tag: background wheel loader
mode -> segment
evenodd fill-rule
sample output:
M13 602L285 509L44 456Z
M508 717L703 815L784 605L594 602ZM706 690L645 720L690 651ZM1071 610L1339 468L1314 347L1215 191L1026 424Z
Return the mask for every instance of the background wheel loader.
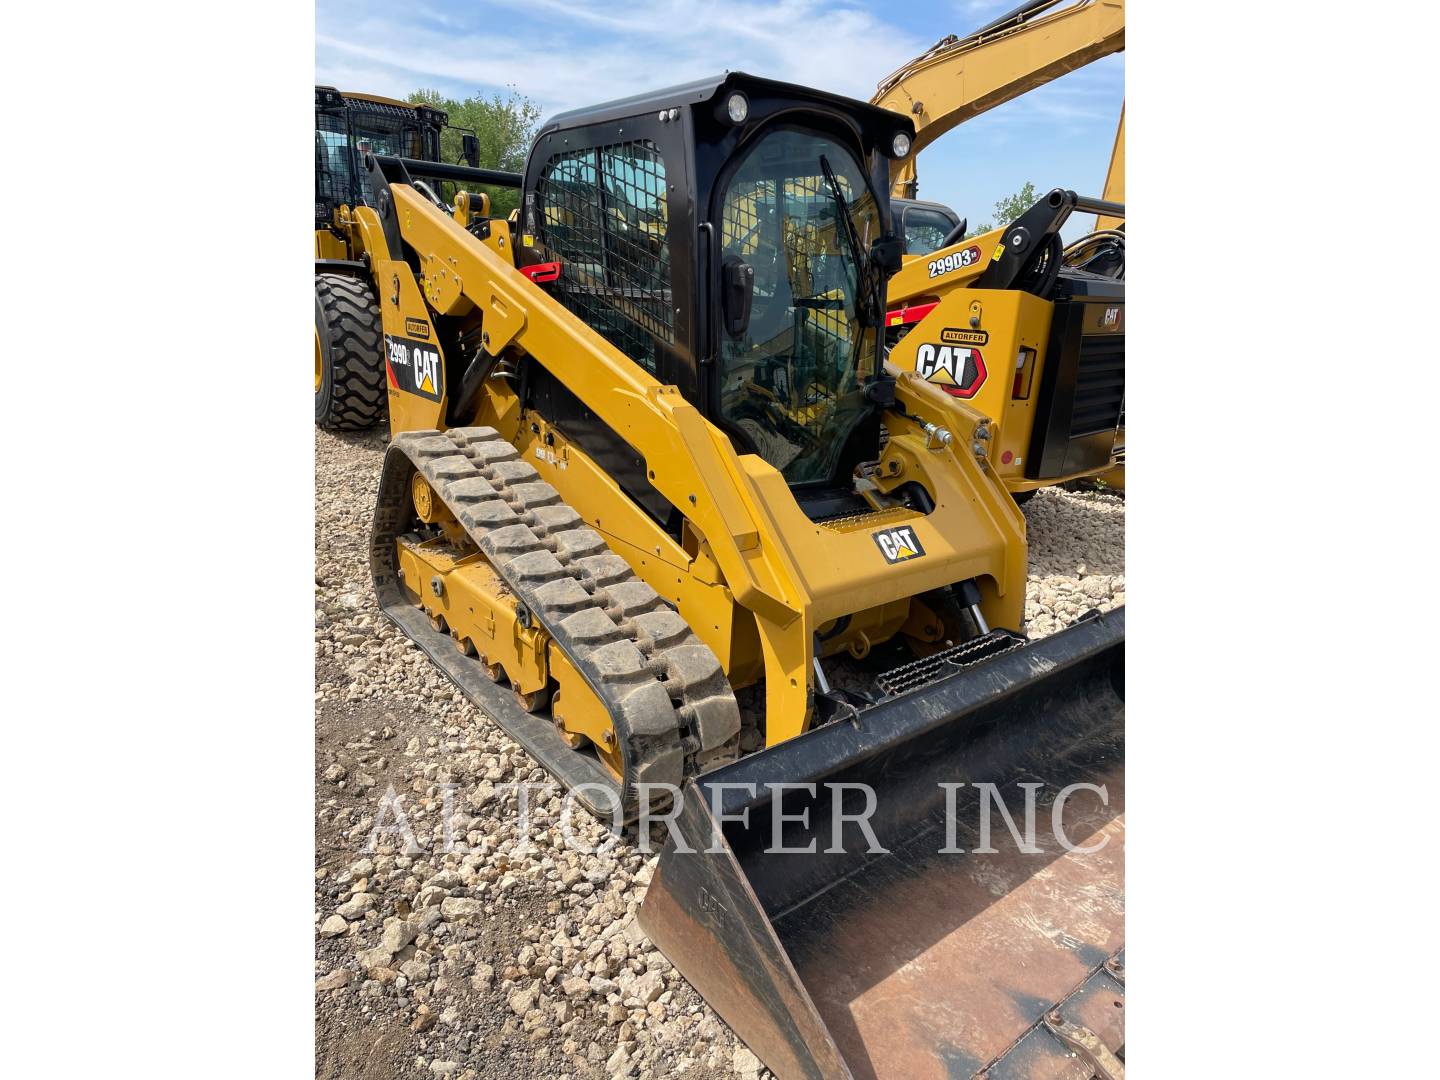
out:
M473 168L478 167L478 139L473 131L450 128L446 112L377 95L341 92L330 86L315 86L315 252L316 316L315 353L315 405L317 425L333 430L367 430L384 419L386 397L381 367L381 334L363 234L355 227L350 208L371 203L373 194L362 160L364 153L394 154L435 163L441 162L442 134L448 129L459 133L462 159ZM437 177L430 180L442 194L451 194ZM513 183L511 174L502 174L502 183Z
M1122 1074L1123 610L1028 645L1021 634L1026 576L1025 522L995 470L993 422L968 401L885 361L886 280L901 263L887 189L890 165L914 136L909 118L830 94L734 73L555 117L539 132L526 164L517 219L497 220L463 193L447 205L425 178L480 179L478 170L385 154L365 158L374 203L349 209L379 326L391 432L371 538L371 573L382 608L466 694L594 812L623 822L664 809L675 823L639 917L646 931L763 1061L781 1077ZM979 781L1043 788L1043 804L1083 850L1043 843L1030 854L974 842L969 823ZM1033 295L992 288L968 328L1001 334ZM783 821L785 843L772 852L758 825ZM1100 797L1065 799L1077 783Z

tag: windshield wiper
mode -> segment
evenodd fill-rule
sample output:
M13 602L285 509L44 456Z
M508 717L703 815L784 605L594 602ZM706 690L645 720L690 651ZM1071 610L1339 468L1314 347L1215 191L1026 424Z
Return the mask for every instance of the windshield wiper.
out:
M862 257L859 238L848 210L848 205L841 190L836 176L826 156L822 154L819 159L820 164L831 193L839 220L843 223L845 237L856 268L857 283L862 309L870 319L878 324L884 319L878 310L874 281L870 273L871 269Z
M881 276L879 266L873 267L861 255L859 239L836 176L826 156L822 154L819 160L839 216L843 220L847 242L856 266L857 284L867 319L874 328L873 369L863 388L865 399L871 404L867 407L889 408L895 405L895 380L885 373L885 278Z

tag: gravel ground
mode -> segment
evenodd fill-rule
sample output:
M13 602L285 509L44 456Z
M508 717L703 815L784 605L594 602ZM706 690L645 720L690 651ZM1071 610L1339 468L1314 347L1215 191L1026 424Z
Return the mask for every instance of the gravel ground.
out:
M383 435L339 436L316 431L316 859L315 872L316 1076L330 1080L385 1080L392 1077L683 1078L758 1077L769 1075L638 929L633 916L651 872L651 860L627 841L587 856L561 840L559 796L534 801L529 848L518 843L516 795L496 790L501 784L547 780L542 770L467 701L377 612L366 576L366 543L384 442ZM1091 609L1123 605L1124 501L1115 495L1045 490L1025 505L1032 550L1026 617L1032 637L1052 633ZM606 833L581 813L573 823L582 843L599 849ZM397 803L414 840L395 830L369 839L377 824L395 826ZM443 852L442 808L451 799L452 851Z

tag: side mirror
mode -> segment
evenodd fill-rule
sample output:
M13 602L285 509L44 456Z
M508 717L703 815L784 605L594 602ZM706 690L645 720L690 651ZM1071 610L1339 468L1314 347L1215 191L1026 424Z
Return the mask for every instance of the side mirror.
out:
M479 168L479 144L477 135L468 134L462 134L462 155L469 168Z
M726 331L731 338L739 338L745 333L750 319L754 282L754 268L737 255L726 255L722 264L721 301Z

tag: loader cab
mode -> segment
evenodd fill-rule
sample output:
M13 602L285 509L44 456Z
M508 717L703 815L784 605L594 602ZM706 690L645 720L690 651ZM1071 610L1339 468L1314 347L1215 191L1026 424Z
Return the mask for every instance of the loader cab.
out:
M899 244L893 240L887 174L897 149L907 151L915 130L910 119L851 99L738 73L556 116L537 135L525 171L523 229L542 257L562 264L551 294L663 383L672 384L729 435L740 453L756 453L780 470L795 491L848 485L855 463L877 457L880 420L865 387L881 373L876 337L884 309L884 279L899 259ZM589 424L578 402L565 402L563 388L541 386L548 416L572 415L571 426Z
M429 107L371 95L343 93L332 87L316 86L315 91L315 193L317 229L332 223L334 210L341 205L371 204L370 178L360 162L364 151L437 162L441 160L441 133L448 125L447 113Z

